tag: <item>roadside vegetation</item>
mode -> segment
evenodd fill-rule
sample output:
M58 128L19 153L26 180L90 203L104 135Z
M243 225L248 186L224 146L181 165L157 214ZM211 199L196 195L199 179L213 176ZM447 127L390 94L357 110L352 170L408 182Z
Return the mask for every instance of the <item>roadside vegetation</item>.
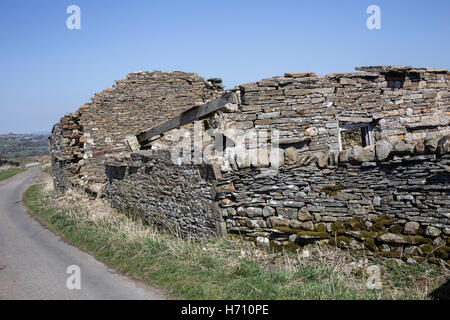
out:
M1 167L0 168L0 181L2 181L10 178L21 172L25 171L27 169L23 167L15 167L3 166Z
M256 248L253 242L225 239L213 239L203 242L187 241L112 210L103 200L92 200L71 190L65 196L57 195L42 184L30 187L24 195L24 203L41 222L76 246L92 254L100 260L125 274L152 285L164 288L170 297L184 299L428 299L431 292L450 279L449 267L424 264L410 265L398 260L382 260L366 255L355 256L336 248L321 246L312 246L296 252L277 252ZM370 264L380 266L382 289L367 289L367 268Z
M46 164L45 163L42 167L42 171L46 173L51 177L53 177L53 172L52 167L50 163Z

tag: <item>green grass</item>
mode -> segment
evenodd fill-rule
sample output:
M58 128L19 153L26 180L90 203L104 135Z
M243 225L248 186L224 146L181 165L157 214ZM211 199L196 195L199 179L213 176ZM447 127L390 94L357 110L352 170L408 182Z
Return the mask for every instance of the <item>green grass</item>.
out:
M431 265L405 265L399 268L396 263L391 261L373 260L369 263L380 265L383 271L383 290L371 290L366 288L367 275L360 271L348 273L344 271L341 255L332 261L327 257L298 263L295 253L280 253L278 259L283 262L277 264L272 261L275 253L267 253L268 259L261 259L251 255L242 256L242 244L224 239L212 239L201 243L183 240L163 233L119 213L107 217L93 218L84 206L67 209L55 207L54 203L60 201L51 199L56 196L51 193L43 193L43 185L36 185L29 188L24 195L24 203L35 216L50 228L78 247L93 254L98 259L126 274L144 282L165 288L170 297L185 299L421 299L426 298L429 291L446 281L448 274L444 274L443 268ZM246 242L248 251L254 250ZM350 256L344 252L346 259ZM355 257L355 262L361 257Z
M0 171L0 181L2 181L12 177L17 174L26 170L26 168L18 167L20 168L11 168L4 170Z

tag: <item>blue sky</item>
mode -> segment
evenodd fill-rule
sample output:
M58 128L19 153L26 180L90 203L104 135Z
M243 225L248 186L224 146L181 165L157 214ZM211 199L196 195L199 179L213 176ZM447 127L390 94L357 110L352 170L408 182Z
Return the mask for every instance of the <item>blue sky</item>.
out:
M0 134L9 132L22 133L49 131L62 115L75 111L96 93L112 85L114 81L125 77L127 73L137 70L152 70L197 72L202 77L221 77L228 89L243 83L283 74L289 71L313 71L321 75L328 73L353 71L356 65L394 64L421 67L449 67L450 47L450 26L448 19L450 4L449 0L409 1L400 0L392 1L327 1L271 0L210 1L94 0L1 0L0 5L0 64L2 75L0 82ZM66 29L66 8L73 3L81 8L81 30ZM367 30L367 6L377 4L381 9L381 30Z

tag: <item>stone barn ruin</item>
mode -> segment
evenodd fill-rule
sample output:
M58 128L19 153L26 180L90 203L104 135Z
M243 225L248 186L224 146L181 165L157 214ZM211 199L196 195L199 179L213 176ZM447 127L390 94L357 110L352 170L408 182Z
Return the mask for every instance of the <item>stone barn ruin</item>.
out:
M62 118L59 123L54 126L50 140L55 187L59 190L64 190L73 186L83 189L90 193L97 194L102 191L106 180L104 164L105 157L112 154L126 154L129 150L126 137L174 116L189 108L220 96L223 92L220 79L212 79L208 81L193 73L175 72L157 72L136 72L128 74L126 78L116 81L115 85L94 96L91 102L84 105L77 111Z
M188 237L199 239L228 234L275 248L290 248L318 242L356 250L368 250L383 256L424 261L449 260L450 212L450 107L449 74L446 69L415 68L406 66L357 67L358 72L329 74L319 78L312 72L294 73L241 85L227 92L222 91L220 79L205 80L194 74L175 72L131 73L114 87L95 96L92 101L73 114L66 116L54 127L51 142L55 187L61 191L75 186L108 200L118 210L135 213L157 224Z

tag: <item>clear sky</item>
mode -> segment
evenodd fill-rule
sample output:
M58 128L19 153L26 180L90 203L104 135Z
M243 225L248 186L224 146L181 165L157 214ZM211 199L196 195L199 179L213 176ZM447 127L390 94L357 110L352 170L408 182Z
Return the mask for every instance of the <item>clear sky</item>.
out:
M408 65L419 67L449 67L450 45L449 0L408 1L402 0L315 1L285 0L196 1L110 0L0 0L0 65L2 74L0 81L0 134L9 132L26 133L51 130L52 125L63 115L75 111L96 93L112 85L114 81L125 77L127 73L138 70L186 71L195 72L204 77L221 77L228 89L242 83L279 75L289 71L313 71L320 75L328 73L353 71L355 66L385 64ZM74 4L81 8L81 30L70 30L66 27L67 7ZM381 30L370 30L366 27L367 7L374 4L381 8Z

